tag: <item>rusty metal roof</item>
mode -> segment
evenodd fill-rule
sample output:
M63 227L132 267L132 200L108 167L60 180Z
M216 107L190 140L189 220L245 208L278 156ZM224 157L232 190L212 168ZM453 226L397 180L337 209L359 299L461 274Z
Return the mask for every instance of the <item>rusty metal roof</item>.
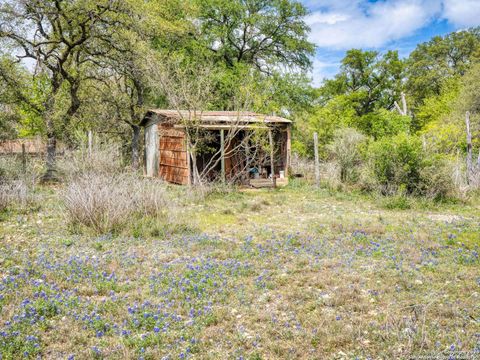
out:
M147 121L151 119L153 115L158 115L166 120L177 121L183 121L194 120L203 122L207 124L213 124L222 123L226 124L231 123L276 123L291 124L290 120L281 117L275 116L264 115L252 112L220 111L212 111L196 112L184 110L176 111L178 110L149 109L141 125L145 125Z

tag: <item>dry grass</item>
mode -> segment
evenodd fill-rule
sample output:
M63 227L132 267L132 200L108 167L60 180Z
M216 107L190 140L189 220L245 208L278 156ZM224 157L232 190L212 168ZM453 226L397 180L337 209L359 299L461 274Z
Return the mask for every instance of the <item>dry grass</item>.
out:
M85 146L73 151L67 151L65 155L59 159L59 173L66 181L70 181L84 174L120 174L125 172L125 167L122 156L121 150L119 145L115 143L108 143L96 145L91 153Z
M24 181L10 181L8 182L0 183L0 212L10 207L14 206L25 207L32 199L29 188Z
M171 203L168 198L164 184L159 181L144 179L131 174L120 174L114 175L85 173L69 183L64 194L64 202L68 219L74 226L80 225L92 229L99 234L110 232L117 232L123 229L126 225L143 217L154 217L159 216L166 211L167 205Z

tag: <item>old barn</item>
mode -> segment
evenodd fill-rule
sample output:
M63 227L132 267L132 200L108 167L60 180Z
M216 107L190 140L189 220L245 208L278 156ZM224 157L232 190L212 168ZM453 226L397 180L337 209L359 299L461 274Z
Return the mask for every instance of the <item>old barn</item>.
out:
M165 110L149 110L141 124L145 131L145 172L147 176L163 178L167 182L184 185L191 184L195 174L201 174L204 179L213 181L220 180L257 187L286 184L291 152L291 121L277 116L268 116L250 112L232 112L218 111L193 114L187 111ZM187 138L202 135L201 144L193 157L187 145ZM259 137L252 134L262 134L269 141L260 145Z

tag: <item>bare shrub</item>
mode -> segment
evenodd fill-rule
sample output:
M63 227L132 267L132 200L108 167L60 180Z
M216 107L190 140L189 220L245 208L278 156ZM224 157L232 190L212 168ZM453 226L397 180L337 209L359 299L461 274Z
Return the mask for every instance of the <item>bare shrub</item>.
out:
M125 168L123 164L121 149L120 145L115 143L106 143L95 146L91 152L84 146L76 150L66 152L64 157L59 161L58 168L62 176L67 180L72 180L84 174L96 173L97 174L118 174L124 172Z
M315 180L315 165L313 160L303 157L296 153L293 153L291 161L291 166L292 174L296 176L300 176L307 180L307 181L312 182Z
M65 189L64 200L68 218L73 225L81 225L91 229L98 233L114 232L122 230L128 223L144 216L160 216L165 207L169 204L165 188L161 182L148 179L139 178L131 174L119 174L114 176L103 174L86 173L73 180Z
M333 142L327 146L330 154L330 155L338 165L340 172L340 180L343 182L356 182L358 179L358 170L362 163L361 149L361 145L365 143L366 137L356 129L350 128L342 128L335 131Z
M454 162L443 158L440 158L429 161L420 173L422 181L420 185L423 189L420 192L424 194L427 198L434 200L452 198L462 198L462 192L460 187L456 185L454 176L456 167L459 165Z
M28 187L24 181L14 181L10 182L0 183L0 212L12 206L19 206L24 207L29 203L30 197L29 191Z
M24 169L21 155L9 155L5 156L0 156L0 182L9 182L21 180L25 182L29 187L37 183L44 171L43 158L36 156L27 156L25 169Z
M321 169L320 175L321 173L321 182L326 186L331 189L338 189L342 186L341 177L341 170L339 164L336 162L328 162L321 164L320 170Z
M169 198L164 182L158 179L143 179L133 178L132 186L133 185L137 186L135 188L137 192L136 199L137 211L139 211L141 215L153 217L163 215L167 210L171 210L173 203Z

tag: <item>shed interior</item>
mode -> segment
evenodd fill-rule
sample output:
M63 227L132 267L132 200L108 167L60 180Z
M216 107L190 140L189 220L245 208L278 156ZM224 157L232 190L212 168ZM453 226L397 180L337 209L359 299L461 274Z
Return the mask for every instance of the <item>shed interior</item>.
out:
M290 121L285 119L273 117L266 117L251 113L239 125L238 120L234 125L230 122L234 115L227 112L208 113L202 120L199 126L202 136L201 148L193 160L187 148L187 140L186 127L168 111L157 110L149 112L143 125L145 129L145 160L147 176L158 176L168 182L184 185L192 183L195 163L199 174L202 174L202 179L208 181L225 181L242 185L263 186L286 183L290 158ZM252 131L267 133L271 143L263 147L253 140ZM236 126L234 134L231 130L232 126Z

